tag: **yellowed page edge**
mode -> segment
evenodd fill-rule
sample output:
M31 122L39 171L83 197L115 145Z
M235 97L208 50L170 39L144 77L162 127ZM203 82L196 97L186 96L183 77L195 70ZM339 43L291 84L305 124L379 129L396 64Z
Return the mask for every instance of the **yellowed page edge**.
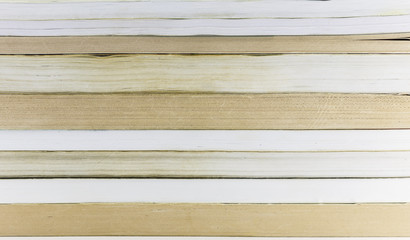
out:
M8 204L0 205L0 236L7 236L153 236L254 236L287 237L379 237L410 236L410 204L404 204L193 204L118 203L108 204L91 203L93 204Z
M398 34L352 35L330 36L276 36L244 37L246 36L228 37L196 36L192 37L165 37L143 36L81 36L77 37L73 36L63 37L0 37L0 54L69 54L92 53L184 53L211 54L276 53L410 53L410 46L406 40L410 38L410 33L400 33Z
M155 129L220 130L293 129L404 129L410 127L410 96L404 95L374 94L344 94L326 93L274 94L150 94L145 94L0 94L0 129L63 129L105 129L120 130Z

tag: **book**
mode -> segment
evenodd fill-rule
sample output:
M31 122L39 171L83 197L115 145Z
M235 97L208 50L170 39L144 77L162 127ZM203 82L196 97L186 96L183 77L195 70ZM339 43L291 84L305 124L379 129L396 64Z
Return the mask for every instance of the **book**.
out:
M235 0L227 1L200 1L178 0L143 1L114 1L110 2L102 1L22 1L16 2L9 0L0 2L0 36L48 36L115 35L160 35L167 36L208 35L230 35L234 36L253 35L329 35L395 33L410 32L409 20L410 4L397 0L387 2L383 1L361 1L359 8L356 1L290 1L282 0L242 1Z
M410 177L410 151L355 151L348 148L342 151L203 151L101 151L0 151L0 178L113 178L117 177L126 178L379 178L383 177L392 178Z
M63 130L2 130L0 141L1 150L6 151L108 151L224 151L252 151L263 152L268 151L283 152L288 151L292 152L299 151L335 151L339 152L346 151L410 151L410 130L401 130L396 130L275 130L181 130L131 130L127 131L109 130L80 131L76 130L67 131Z
M180 94L158 93L143 93L141 94L0 94L0 101L0 129L18 129L22 130L37 129L63 129L68 130L83 129L96 130L100 129L127 130L156 130L166 129L207 130L228 129L232 130L309 129L397 129L410 127L410 120L408 112L410 111L410 96L393 94L360 94L308 93L259 94L200 94L194 93Z
M410 54L331 54L237 55L174 55L140 54L85 55L0 55L0 93L143 93L147 92L174 93L313 93L321 92L326 93L376 93L405 94L410 93L410 86L408 77L410 73L407 64L410 60ZM221 95L215 95L218 99Z
M70 178L74 177L89 178L123 177L150 178L378 178L382 177L393 178L409 177L410 140L408 130L356 130L282 131L180 131L51 131L3 131L0 143L2 148L0 154L0 178Z
M223 203L262 204L294 204L298 203L313 204L328 204L332 203L347 204L378 203L401 203L410 202L410 178L379 178L345 179L336 178L330 179L154 179L131 179L127 178L87 179L80 178L78 179L0 179L0 189L3 194L0 197L0 204L19 204L36 203L40 204L53 203L125 203L129 202L142 203L194 203L219 204Z
M325 35L319 36L312 35L288 36L180 36L176 37L168 36L77 36L47 37L35 36L15 37L5 36L0 38L0 53L5 54L100 54L136 53L153 54L250 54L283 53L406 53L410 52L410 47L407 41L410 35L409 33L396 33L394 34Z
M188 204L126 203L117 204L109 203L84 203L82 204L1 204L0 209L3 216L0 220L0 233L4 236L94 236L139 236L138 239L146 239L140 236L187 236L183 238L171 238L176 239L194 238L191 236L222 236L297 237L334 237L356 237L409 236L410 208L409 204L267 204L263 205L255 204ZM170 239L163 237L150 239Z

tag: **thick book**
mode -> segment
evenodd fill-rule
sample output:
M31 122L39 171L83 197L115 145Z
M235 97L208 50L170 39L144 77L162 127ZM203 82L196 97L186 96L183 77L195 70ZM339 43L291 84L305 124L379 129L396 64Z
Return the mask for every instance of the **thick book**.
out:
M150 93L154 92L171 93L308 93L320 92L325 93L376 93L405 94L410 93L410 70L407 66L410 61L409 54L251 54L234 55L228 54L199 55L179 54L170 55L156 54L121 54L105 55L84 54L80 55L0 55L0 93Z
M393 178L409 177L410 139L409 130L402 130L296 131L157 131L2 131L0 159L0 178L51 178L60 177L104 178L108 177L165 178L378 178L382 177Z

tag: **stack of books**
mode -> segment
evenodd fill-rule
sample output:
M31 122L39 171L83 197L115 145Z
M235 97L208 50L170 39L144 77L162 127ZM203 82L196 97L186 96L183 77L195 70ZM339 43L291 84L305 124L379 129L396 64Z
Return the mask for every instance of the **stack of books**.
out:
M0 0L0 236L166 236L307 237L383 237L410 236L410 2L398 0L339 0L327 1L281 0Z

